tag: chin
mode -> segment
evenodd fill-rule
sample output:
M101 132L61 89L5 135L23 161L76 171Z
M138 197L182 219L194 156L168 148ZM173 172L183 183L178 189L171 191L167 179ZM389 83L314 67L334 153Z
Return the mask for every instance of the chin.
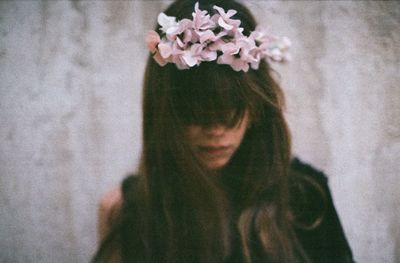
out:
M207 168L208 169L213 170L217 170L222 168L228 163L229 159L221 159L217 160L209 160L204 163Z

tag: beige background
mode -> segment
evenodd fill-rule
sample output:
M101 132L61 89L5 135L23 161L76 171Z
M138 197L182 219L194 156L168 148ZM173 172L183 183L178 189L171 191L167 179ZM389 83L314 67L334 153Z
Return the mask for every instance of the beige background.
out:
M0 262L87 262L95 250L96 236L96 205L99 197L136 167L141 145L141 82L147 52L143 40L145 32L153 27L157 14L170 2L166 1L0 1L0 235ZM288 103L287 115L293 133L294 153L328 173L337 209L358 262L400 262L400 167L400 74L399 70L400 46L400 3L393 1L320 1L246 1L262 25L272 25L274 32L290 37L294 44L292 50L293 62L284 66L274 65L281 76Z

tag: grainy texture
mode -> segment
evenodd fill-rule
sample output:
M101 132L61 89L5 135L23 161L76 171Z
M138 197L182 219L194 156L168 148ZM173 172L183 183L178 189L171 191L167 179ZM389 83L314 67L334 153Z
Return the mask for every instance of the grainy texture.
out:
M141 82L147 54L143 40L145 32L153 27L157 14L171 1L0 1L0 262L87 262L96 248L96 223L97 203L101 195L120 181L123 176L136 167L141 146ZM293 42L292 53L293 61L286 65L275 65L287 97L287 115L293 135L295 154L328 173L336 206L358 262L400 262L400 179L400 86L400 3L395 1L245 1L262 25L271 25L274 32L289 36Z

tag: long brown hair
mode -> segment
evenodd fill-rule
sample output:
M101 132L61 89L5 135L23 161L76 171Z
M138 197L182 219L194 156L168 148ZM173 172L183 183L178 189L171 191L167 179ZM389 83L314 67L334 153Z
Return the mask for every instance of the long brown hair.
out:
M283 113L283 95L281 89L272 76L272 70L265 61L261 62L259 69L246 72L236 72L226 65L219 65L214 62L203 62L200 66L185 70L178 70L173 63L161 67L149 56L144 79L143 108L143 146L137 184L124 192L124 207L114 229L101 247L94 261L104 261L112 249L119 249L124 262L221 262L232 254L232 241L237 236L241 256L244 262L254 262L261 260L271 262L298 262L302 254L292 230L288 205L288 171L290 156L290 137ZM246 111L250 112L251 126L247 131L240 147L221 173L218 181L200 164L185 140L184 131L187 124L211 125L218 123L233 125L242 119ZM233 9L239 11L233 18L240 19L246 35L255 29L256 21L248 9L234 1L200 1L200 8L212 13L214 3L226 10ZM179 18L191 18L195 0L178 0L169 6L164 13Z

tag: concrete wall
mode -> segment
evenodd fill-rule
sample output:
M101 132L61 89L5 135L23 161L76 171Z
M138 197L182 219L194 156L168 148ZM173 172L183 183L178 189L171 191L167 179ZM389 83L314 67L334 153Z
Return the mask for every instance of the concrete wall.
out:
M87 262L96 248L96 204L101 195L120 181L122 177L136 167L141 145L141 81L147 53L143 40L145 32L153 27L156 16L169 2L165 1L0 1L0 262ZM400 74L399 70L400 46L400 2L334 1L245 1L263 25L271 25L274 31L290 37L294 44L292 50L293 62L284 66L274 65L282 79L282 84L287 96L287 115L293 134L295 152L305 160L319 167L328 174L336 205L356 258L357 262L399 262L400 254L400 167Z

